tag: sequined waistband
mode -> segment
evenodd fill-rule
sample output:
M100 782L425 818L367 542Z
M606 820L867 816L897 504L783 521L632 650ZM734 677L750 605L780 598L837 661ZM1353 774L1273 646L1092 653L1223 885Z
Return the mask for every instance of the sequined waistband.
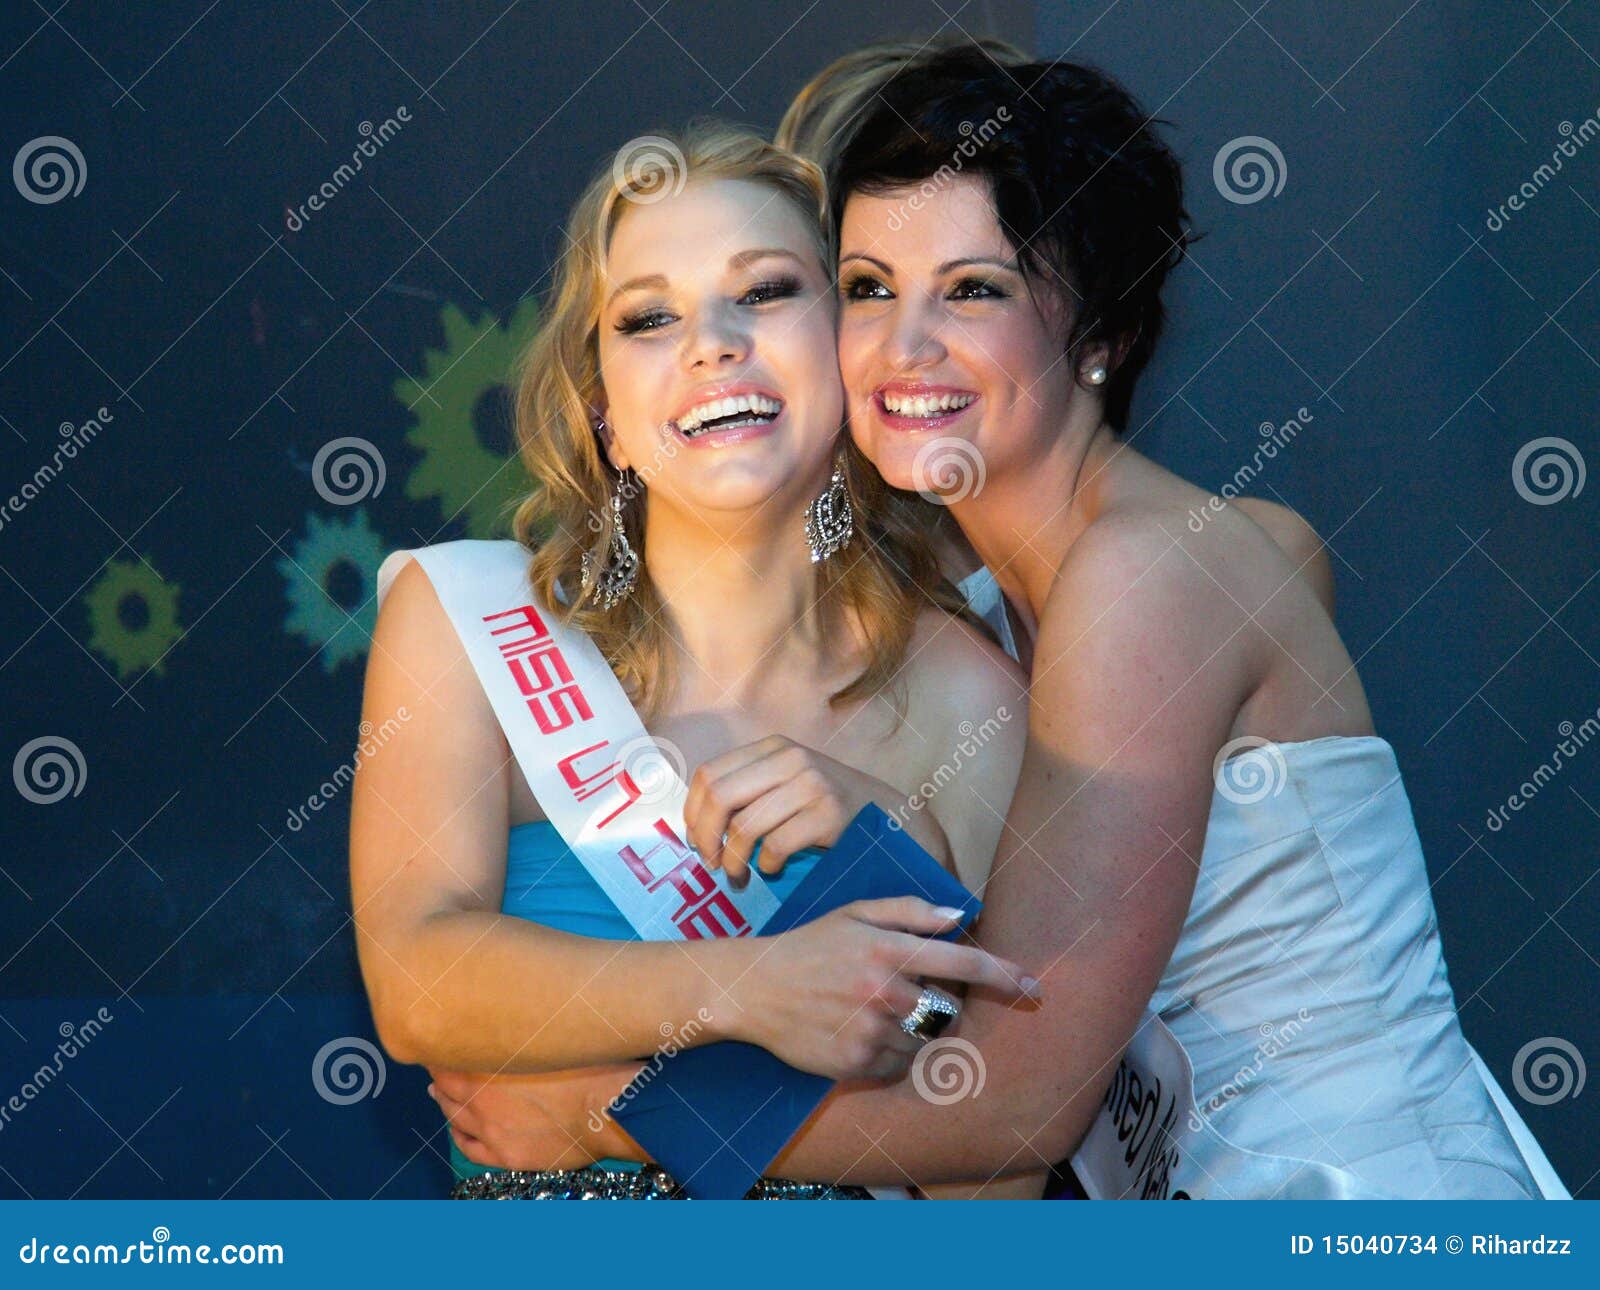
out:
M678 1183L657 1165L645 1165L636 1170L613 1170L595 1166L571 1170L522 1171L518 1170L486 1172L457 1182L450 1192L450 1199L653 1199L680 1200L689 1198ZM743 1197L749 1200L830 1199L874 1199L867 1187L761 1177Z

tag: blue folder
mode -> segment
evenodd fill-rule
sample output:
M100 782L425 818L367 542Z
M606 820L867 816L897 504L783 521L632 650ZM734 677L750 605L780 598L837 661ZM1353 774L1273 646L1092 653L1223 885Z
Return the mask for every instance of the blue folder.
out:
M741 1199L821 1102L835 1081L796 1069L758 1046L736 1041L725 1041L658 1056L610 1106L612 1117L695 1199ZM982 903L876 805L863 808L762 929L762 935L779 934L856 900L912 895L964 911L959 922L940 938L953 939L977 916Z

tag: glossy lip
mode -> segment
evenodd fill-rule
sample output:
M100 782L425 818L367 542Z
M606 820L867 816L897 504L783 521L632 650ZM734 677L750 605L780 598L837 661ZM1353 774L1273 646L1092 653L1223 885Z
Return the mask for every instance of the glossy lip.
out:
M761 438L773 432L783 420L787 412L787 401L770 388L751 382L719 382L698 387L675 412L664 428L686 447L726 447ZM768 422L746 426L706 432L690 437L679 430L677 418L684 415L691 409L710 400L739 396L746 394L761 396L780 403L780 412Z
M891 382L876 390L870 400L878 418L889 428L900 431L918 432L943 429L980 405L982 396L976 391L961 387L917 383ZM911 417L891 412L884 402L885 393L892 393L902 397L935 397L947 394L972 396L972 402L960 409L950 410L934 417Z

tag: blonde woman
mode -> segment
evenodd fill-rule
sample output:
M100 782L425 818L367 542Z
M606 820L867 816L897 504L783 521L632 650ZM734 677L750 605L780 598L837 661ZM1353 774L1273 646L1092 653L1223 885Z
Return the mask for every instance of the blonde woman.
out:
M1022 723L1002 724L982 757L947 766L972 715L1023 710L1018 669L959 617L922 538L840 431L842 403L820 171L743 132L703 125L680 139L656 138L654 164L606 166L577 203L542 327L519 367L516 410L519 447L539 487L514 516L535 598L596 645L634 702L649 733L694 769L684 823L706 860L738 867L754 860L782 898L868 802L893 810L920 843L974 888L981 887L1021 757ZM921 1043L900 1025L920 1000L922 977L982 985L1008 999L1038 992L1016 963L929 936L954 926L949 914L914 898L856 903L783 936L642 943L549 822L527 783L423 567L389 568L366 679L364 719L407 709L406 737L360 767L354 791L350 858L359 955L380 1039L395 1059L495 1081L532 1099L563 1086L568 1069L648 1055L672 1027L686 1044L734 1037L761 1045L798 1067L841 1079L902 1075ZM458 1127L453 1158L459 1196L670 1194L671 1180L619 1161L538 1177L485 1170L480 1142ZM764 1179L753 1195L864 1196L863 1190ZM943 787L925 810L905 812L909 794L935 776Z

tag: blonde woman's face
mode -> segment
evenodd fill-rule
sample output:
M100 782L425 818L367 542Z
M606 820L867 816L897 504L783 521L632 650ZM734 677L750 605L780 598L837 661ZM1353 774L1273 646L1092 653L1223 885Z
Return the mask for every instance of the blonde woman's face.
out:
M836 302L805 218L790 200L768 185L740 179L691 180L680 192L652 202L628 203L612 234L600 316L599 355L612 465L637 470L654 505L663 500L695 510L748 510L781 498L810 498L827 479L844 409L836 343Z

